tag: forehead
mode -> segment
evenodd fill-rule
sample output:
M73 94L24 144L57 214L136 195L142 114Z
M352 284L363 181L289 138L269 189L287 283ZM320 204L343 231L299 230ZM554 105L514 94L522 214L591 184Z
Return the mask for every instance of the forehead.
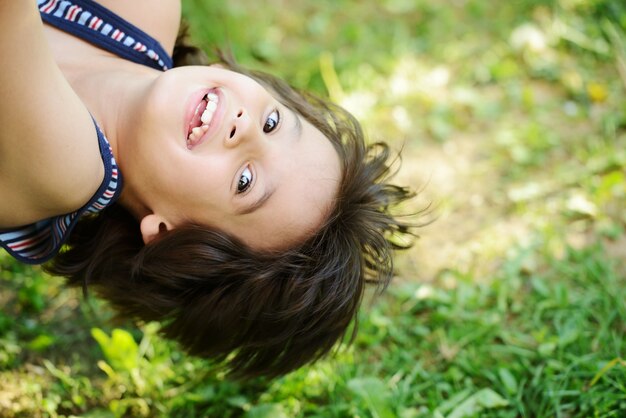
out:
M273 188L273 194L262 207L252 213L243 216L246 225L254 225L253 229L248 229L244 241L253 247L272 249L289 245L302 240L314 233L324 222L334 204L341 178L341 169L338 155L332 143L318 130L301 117L302 133L300 139L294 142L293 146L278 150L277 155L271 157L271 184L266 185Z

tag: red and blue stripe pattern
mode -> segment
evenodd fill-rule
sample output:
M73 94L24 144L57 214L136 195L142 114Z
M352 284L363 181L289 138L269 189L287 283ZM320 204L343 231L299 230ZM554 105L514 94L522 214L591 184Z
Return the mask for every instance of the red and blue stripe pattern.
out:
M4 248L14 257L23 262L30 264L38 264L47 261L57 253L80 217L87 213L96 213L115 202L121 193L122 185L122 179L120 174L110 146L102 132L96 124L97 135L105 169L105 176L98 190L87 204L75 212L43 220L26 226L0 230L0 245Z
M97 3L89 0L38 0L40 15L45 22L113 53L123 58L164 71L172 67L172 60L169 55L155 39L138 28Z

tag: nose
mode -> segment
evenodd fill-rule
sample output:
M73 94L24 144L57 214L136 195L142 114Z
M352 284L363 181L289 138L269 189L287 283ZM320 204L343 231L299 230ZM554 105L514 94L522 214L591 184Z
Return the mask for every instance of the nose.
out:
M236 146L252 134L252 123L249 113L243 108L239 108L236 112L230 126L230 130L226 134L224 140L226 147L232 147Z

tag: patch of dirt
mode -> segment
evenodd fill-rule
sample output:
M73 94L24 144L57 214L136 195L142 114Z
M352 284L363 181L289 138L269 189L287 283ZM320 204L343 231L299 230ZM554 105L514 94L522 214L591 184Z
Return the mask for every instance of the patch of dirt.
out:
M477 145L480 141L470 135L463 135L443 144L434 144L418 147L407 146L403 152L403 165L397 177L398 183L409 184L415 189L421 191L416 203L423 206L431 203L431 212L425 217L434 221L419 230L420 238L412 249L397 256L397 264L400 272L408 280L428 281L433 279L442 271L452 268L466 269L475 267L479 257L481 237L495 228L504 228L496 222L502 214L500 209L492 204L493 198L492 193L496 186L495 175L490 173L488 164L482 160ZM414 184L418 178L421 184Z

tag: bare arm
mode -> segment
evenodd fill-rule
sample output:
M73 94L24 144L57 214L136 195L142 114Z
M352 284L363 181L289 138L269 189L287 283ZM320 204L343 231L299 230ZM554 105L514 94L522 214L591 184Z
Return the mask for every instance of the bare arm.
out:
M0 73L0 197L0 227L21 225L50 216L75 210L87 201L102 181L103 169L94 127L90 116L82 102L69 85L54 60L44 36L42 23L34 0L0 0L0 54L5 62Z

